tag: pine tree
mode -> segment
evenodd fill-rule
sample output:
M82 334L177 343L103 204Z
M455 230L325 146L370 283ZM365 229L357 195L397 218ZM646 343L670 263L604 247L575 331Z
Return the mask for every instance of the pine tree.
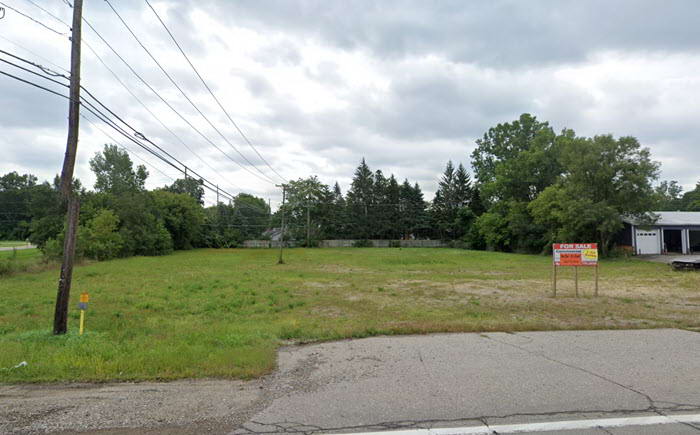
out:
M352 238L366 239L370 237L372 228L370 210L374 204L374 176L363 158L359 166L355 171L354 177L346 197L348 216L350 223L350 233Z
M386 192L386 203L384 207L384 213L388 223L387 230L385 237L392 239L397 239L402 236L400 228L398 227L401 217L399 206L401 198L400 197L400 187L393 173L388 180Z
M346 203L338 183L337 181L334 186L331 198L328 227L326 231L326 236L331 239L340 239L348 237L347 228L347 224Z

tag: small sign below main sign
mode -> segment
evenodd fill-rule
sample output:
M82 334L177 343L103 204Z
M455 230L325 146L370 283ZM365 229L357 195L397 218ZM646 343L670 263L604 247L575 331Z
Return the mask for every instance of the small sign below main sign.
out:
M572 243L568 244L558 243L553 245L553 258L555 266L598 266L598 254L597 243Z

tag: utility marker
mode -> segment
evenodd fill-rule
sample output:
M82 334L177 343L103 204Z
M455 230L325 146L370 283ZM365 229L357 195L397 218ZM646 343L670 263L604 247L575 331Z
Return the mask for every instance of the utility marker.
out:
M79 306L80 312L80 318L79 335L83 335L84 331L85 317L85 312L86 312L89 300L89 293L83 292L80 296Z

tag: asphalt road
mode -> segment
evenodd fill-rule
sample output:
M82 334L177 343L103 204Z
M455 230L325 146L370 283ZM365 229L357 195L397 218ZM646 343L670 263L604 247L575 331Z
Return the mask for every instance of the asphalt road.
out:
M272 397L266 407L233 433L329 432L333 433L401 430L409 434L428 434L420 428L484 428L523 424L667 415L700 415L700 333L676 330L638 330L634 331L611 331L462 334L372 338L284 349L280 354L280 371L266 383ZM630 425L537 433L597 434L658 433L700 433L698 424ZM528 426L523 426L520 433L527 433Z
M456 334L373 338L282 348L279 354L279 371L263 379L250 381L203 380L162 383L85 384L0 386L0 433L84 432L104 434L144 434L363 433L378 431L401 431L407 435L441 435L467 433L605 434L700 434L700 333L677 330L638 330L634 331L576 331L520 333ZM664 419L664 414L685 422L668 424L642 418Z

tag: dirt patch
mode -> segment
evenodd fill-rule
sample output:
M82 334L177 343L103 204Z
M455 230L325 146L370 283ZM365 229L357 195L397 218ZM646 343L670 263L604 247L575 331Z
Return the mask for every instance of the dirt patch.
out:
M373 273L373 272L367 269L362 268L358 267L351 267L339 265L334 265L328 264L330 265L324 265L318 268L317 270L324 272L344 274L360 273L364 274Z
M322 289L333 288L337 288L344 287L348 284L344 282L332 282L334 281L318 282L311 281L309 282L305 282L305 285L312 288Z

